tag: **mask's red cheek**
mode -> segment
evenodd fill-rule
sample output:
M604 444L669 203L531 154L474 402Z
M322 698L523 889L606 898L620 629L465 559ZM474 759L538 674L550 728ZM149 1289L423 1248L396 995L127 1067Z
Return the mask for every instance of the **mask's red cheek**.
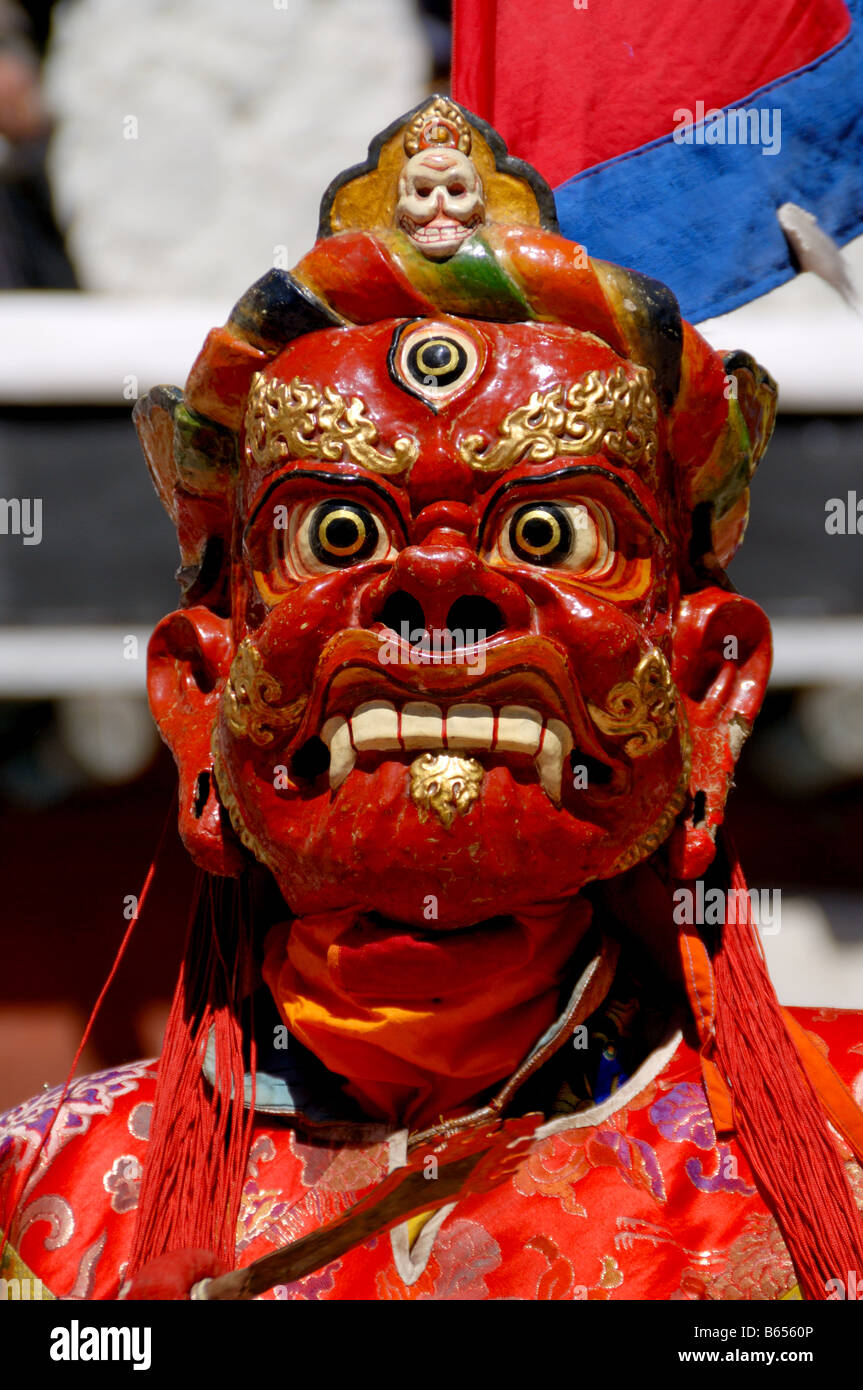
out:
M546 571L520 575L519 579L533 609L532 630L555 644L565 655L572 679L583 699L600 702L611 688L630 676L645 650L660 643L666 627L663 623L644 623L641 613L633 613L610 599L591 593L574 583L557 582Z
M366 595L386 568L380 565L367 565L360 568L334 572L296 585L289 589L254 628L247 634L260 654L267 671L279 683L285 699L294 699L312 692L321 653L328 642L339 634L361 625Z

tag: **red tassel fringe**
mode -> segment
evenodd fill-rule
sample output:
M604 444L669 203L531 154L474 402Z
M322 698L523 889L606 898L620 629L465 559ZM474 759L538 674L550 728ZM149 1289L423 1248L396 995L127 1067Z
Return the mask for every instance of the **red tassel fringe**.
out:
M716 1021L716 1059L733 1095L735 1129L768 1206L775 1215L798 1274L804 1298L822 1301L828 1297L827 1280L838 1278L847 1284L852 1270L863 1283L863 1226L826 1114L803 1069L799 1055L785 1027L751 915L745 880L730 839L724 836L731 873L731 888L740 890L736 900L745 907L738 924L726 924L714 963L717 994Z
M139 1210L127 1278L161 1255L182 1250L207 1250L229 1268L235 1264L236 1227L251 1138L254 1109L243 1107L244 1068L240 1014L247 962L251 959L251 926L244 883L202 876L160 1060L148 1154L142 1182ZM216 1086L208 1085L200 1069L211 1034L215 1045ZM249 1067L255 1077L254 1044Z

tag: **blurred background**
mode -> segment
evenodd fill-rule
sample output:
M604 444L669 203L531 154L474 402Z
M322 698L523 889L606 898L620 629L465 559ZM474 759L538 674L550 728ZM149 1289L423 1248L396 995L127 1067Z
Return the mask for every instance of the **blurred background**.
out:
M0 498L21 501L0 514L0 679L0 954L0 1110L65 1075L90 1009L110 966L167 820L158 882L81 1064L90 1069L157 1052L182 946L191 873L173 827L174 766L155 734L145 700L145 645L155 621L176 606L174 533L153 493L129 417L135 398L159 382L182 383L209 328L223 322L240 293L271 265L292 266L313 243L321 194L335 173L363 158L371 136L429 92L447 86L450 38L447 0L143 0L130 9L110 0L0 1ZM863 319L824 282L803 275L750 306L700 327L714 346L752 351L780 382L781 412L775 438L755 483L750 533L730 575L739 589L762 604L774 624L777 659L765 708L741 760L730 816L751 887L781 891L781 930L763 940L783 1002L863 1007ZM826 531L827 502L854 494L845 534ZM858 292L863 282L863 238L844 253Z

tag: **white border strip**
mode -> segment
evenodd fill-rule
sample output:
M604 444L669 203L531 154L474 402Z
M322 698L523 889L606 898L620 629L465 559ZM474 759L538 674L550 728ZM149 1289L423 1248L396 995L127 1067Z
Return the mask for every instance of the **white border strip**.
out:
M0 375L0 406L125 406L131 411L135 399L157 384L183 385L210 329L226 321L231 304L197 300L141 299L91 293L42 291L37 293L8 292L0 296L0 341L15 347L4 355Z
M658 1077L672 1059L682 1040L682 1029L676 1028L665 1042L655 1049L629 1079L602 1103L550 1120L536 1130L532 1138L537 1141L571 1129L594 1127L601 1124L625 1107L641 1093L651 1081Z

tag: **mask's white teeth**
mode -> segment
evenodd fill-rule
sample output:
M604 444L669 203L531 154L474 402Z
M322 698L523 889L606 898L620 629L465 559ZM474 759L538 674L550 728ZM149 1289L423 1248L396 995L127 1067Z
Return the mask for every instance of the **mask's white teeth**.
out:
M357 707L350 719L351 742L357 751L383 751L398 747L398 714L394 705L390 702L378 700L368 702Z
M331 789L335 790L343 783L353 768L356 760L356 753L351 743L350 728L348 721L343 716L335 716L326 721L321 731L321 738L328 747L330 755L329 781Z
M556 804L560 804L562 789L562 777L564 761L573 747L573 739L567 726L561 720L551 719L546 726L540 750L535 760L535 764L542 786L551 800Z
M564 761L574 745L567 725L553 718L544 725L542 714L526 706L506 705L496 712L490 705L466 703L452 706L444 717L440 706L426 701L410 701L403 706L400 714L395 705L387 700L371 700L357 706L349 718L337 714L326 721L319 735L330 751L329 783L332 790L339 788L355 766L358 753L368 752L441 750L513 752L534 756L538 778L551 801L560 803Z
M498 718L495 750L531 753L536 753L539 748L543 724L542 716L531 708L514 705L506 705L501 708Z
M401 714L400 741L405 750L419 749L424 750L438 749L443 747L443 721L441 707L425 702L409 702L403 706Z
M451 707L447 713L445 727L447 748L453 751L473 749L478 750L491 748L494 737L494 711L490 705L465 703Z

